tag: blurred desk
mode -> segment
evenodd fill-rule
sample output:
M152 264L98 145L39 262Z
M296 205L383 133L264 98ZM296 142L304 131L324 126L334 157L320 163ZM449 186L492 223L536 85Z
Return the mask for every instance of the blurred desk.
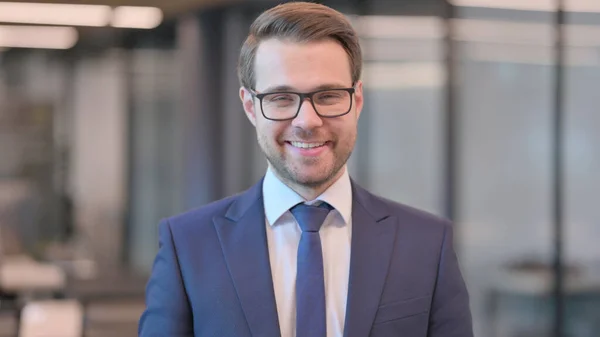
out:
M136 274L122 268L100 267L94 278L88 279L70 279L66 294L67 296L79 299L84 306L86 317L85 337L128 337L137 335L138 321L145 307L144 294L148 276Z
M75 300L50 300L48 301L36 301L28 303L23 309L21 315L21 319L18 337L80 337L83 333L84 314L81 304Z
M508 269L496 276L494 284L489 294L489 305L494 337L543 337L552 336L555 303L554 294L554 277L552 271L543 269L518 271ZM598 337L600 330L600 265L598 266L587 266L576 272L565 275L564 283L565 323L566 336L581 337Z
M96 277L89 279L70 279L66 291L66 296L79 299L85 303L89 301L102 300L132 298L143 298L145 293L145 287L148 277L144 275L139 275L121 268L116 267L114 268L100 268L97 273Z
M66 276L63 270L58 266L51 264L40 263L26 256L20 256L8 257L3 257L0 267L0 289L5 292L19 294L26 294L44 292L55 292L64 290L66 283Z

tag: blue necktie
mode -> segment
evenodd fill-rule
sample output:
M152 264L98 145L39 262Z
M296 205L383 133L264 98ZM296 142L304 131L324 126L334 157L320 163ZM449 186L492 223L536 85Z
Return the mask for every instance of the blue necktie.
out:
M319 230L332 207L326 203L322 203L319 207L303 204L298 204L290 210L300 226L302 233L299 245L297 259L296 298L296 337L326 337L326 305L322 250Z

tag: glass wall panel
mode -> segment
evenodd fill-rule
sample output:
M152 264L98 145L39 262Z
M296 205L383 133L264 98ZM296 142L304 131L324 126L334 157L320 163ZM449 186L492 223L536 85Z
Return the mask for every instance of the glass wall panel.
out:
M136 269L149 272L158 248L158 224L161 219L182 211L182 176L183 152L181 148L181 119L177 109L176 98L176 90L175 54L173 50L147 48L130 50L131 63L133 67L129 75L131 79L131 142L130 209L130 229L129 240L130 262Z
M554 97L553 36L552 15L534 12L529 14L515 11L475 10L458 7L453 21L459 88L457 99L459 115L458 154L459 171L458 206L458 237L464 274L470 289L476 336L550 336L552 325L551 287L553 279L551 267L553 254L552 239L552 213L551 138Z
M597 241L600 237L600 210L598 193L600 189L600 134L597 130L600 126L600 96L598 95L600 82L600 14L586 13L566 14L566 53L568 66L565 70L564 85L564 114L565 150L564 217L564 230L565 260L568 267L565 277L566 315L568 332L573 336L582 337L598 336L600 332L600 246Z
M354 167L358 174L358 179L374 192L391 199L439 214L443 213L443 172L444 168L443 143L443 120L446 77L443 58L443 45L444 25L441 19L431 16L393 16L365 15L356 21L362 40L365 58L363 76L365 91L365 107L360 119L359 135L356 147L356 156L359 160Z

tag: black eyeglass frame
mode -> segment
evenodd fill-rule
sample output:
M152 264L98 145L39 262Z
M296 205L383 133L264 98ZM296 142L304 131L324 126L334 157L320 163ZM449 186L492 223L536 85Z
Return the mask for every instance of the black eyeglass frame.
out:
M291 120L295 119L298 115L304 101L308 98L310 101L313 108L319 117L324 118L335 118L343 116L349 113L353 106L353 96L356 90L353 86L348 88L335 88L323 89L311 92L306 93L302 93L290 91L279 91L264 93L259 93L252 89L248 89L252 96L258 98L260 103L261 113L265 119L276 121L284 121ZM268 118L264 112L263 105L263 97L274 94L294 94L300 96L300 102L297 110L293 117L281 119ZM313 96L319 93L326 92L329 91L347 91L350 95L350 104L348 110L344 113L331 116L325 115L320 114L314 103Z

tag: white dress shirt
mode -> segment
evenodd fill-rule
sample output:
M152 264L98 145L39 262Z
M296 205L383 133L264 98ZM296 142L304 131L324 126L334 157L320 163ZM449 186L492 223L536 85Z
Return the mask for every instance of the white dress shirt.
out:
M344 166L344 174L322 194L314 200L307 201L282 182L269 168L263 182L263 196L266 220L268 249L278 316L282 337L296 337L296 306L295 293L297 254L301 233L301 229L289 209L299 203L314 204L322 201L328 203L334 208L326 218L319 232L322 245L326 303L327 337L342 337L344 328L349 276L351 236L352 192L349 174Z

